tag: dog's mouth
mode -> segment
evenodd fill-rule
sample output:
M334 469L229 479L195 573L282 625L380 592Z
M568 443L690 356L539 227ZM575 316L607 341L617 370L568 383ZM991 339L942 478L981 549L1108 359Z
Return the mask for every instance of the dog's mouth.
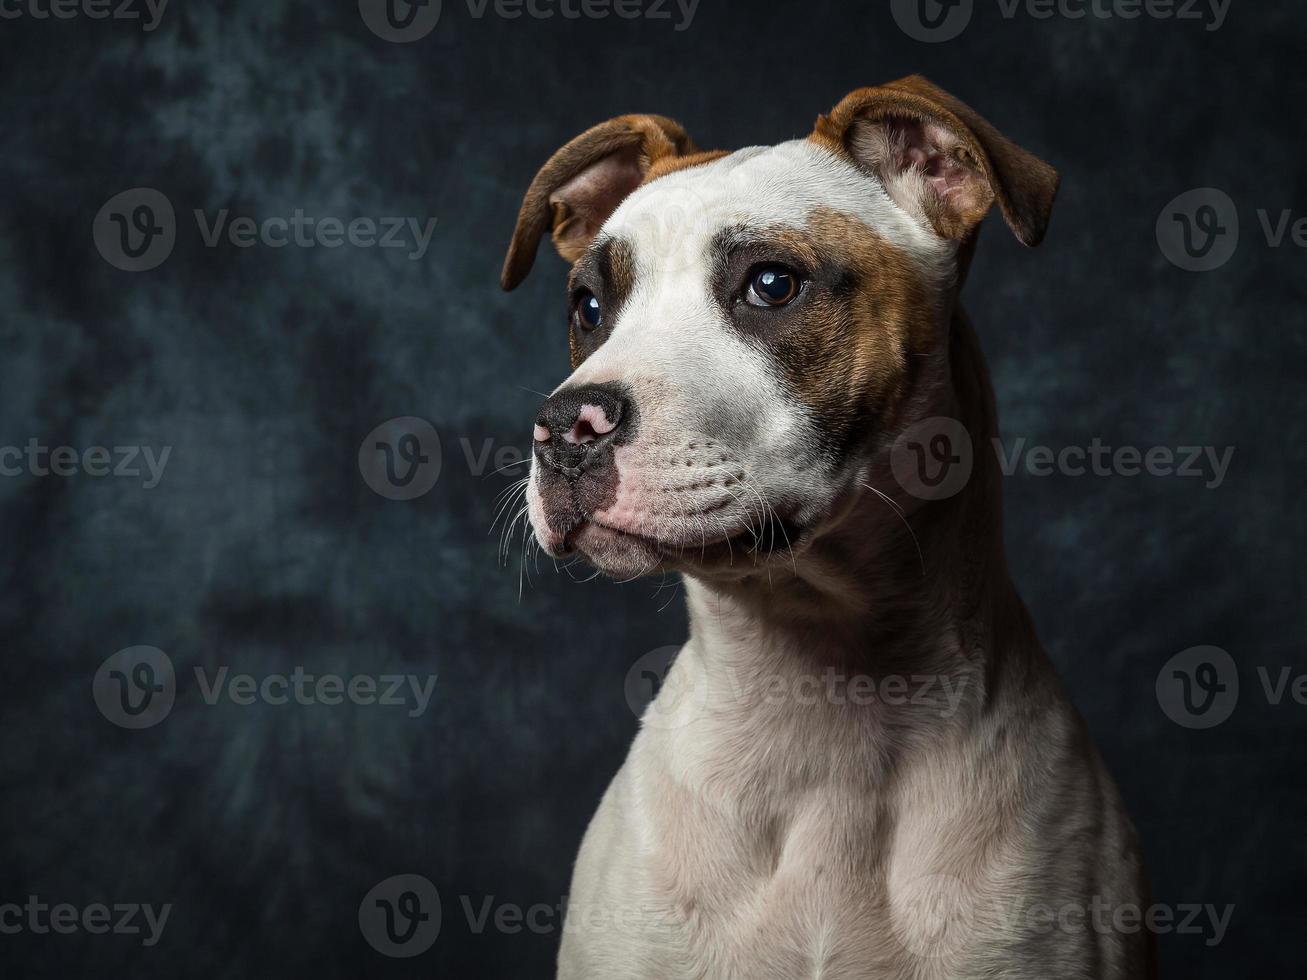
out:
M583 472L574 476L550 465L552 457L536 460L528 493L530 519L543 550L553 558L580 557L606 575L624 580L663 571L742 576L780 559L789 563L805 529L796 516L811 512L802 495L751 479L747 467L719 443L698 437L674 444L664 441L595 452Z
M689 571L723 570L749 571L777 556L790 554L803 536L803 530L793 522L770 513L761 521L751 522L748 527L711 534L705 528L673 530L662 536L643 528L624 528L590 516L564 535L559 549L563 555L578 554L602 570L609 571L616 565L622 566L619 572L630 574L632 566L646 566L636 574L646 574L657 569Z

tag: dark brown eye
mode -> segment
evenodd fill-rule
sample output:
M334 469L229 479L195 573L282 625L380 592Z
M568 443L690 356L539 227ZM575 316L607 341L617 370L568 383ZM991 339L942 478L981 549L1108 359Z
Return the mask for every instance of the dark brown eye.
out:
M783 266L768 266L758 270L753 274L746 297L747 302L758 307L780 307L790 304L797 296L800 289L799 277L791 270Z
M597 298L591 292L584 292L577 301L576 314L581 328L587 331L593 331L602 325L602 308Z

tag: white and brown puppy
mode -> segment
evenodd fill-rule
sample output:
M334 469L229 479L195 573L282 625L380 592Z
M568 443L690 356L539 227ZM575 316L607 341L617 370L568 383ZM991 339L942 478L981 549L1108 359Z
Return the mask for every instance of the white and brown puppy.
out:
M1012 143L961 102L917 76L849 95L803 140L731 153L698 153L681 127L661 116L621 116L572 140L545 165L528 192L503 275L509 290L525 279L545 231L571 262L568 321L573 372L537 417L528 509L539 542L551 555L577 554L619 579L675 569L684 574L693 628L587 833L577 862L558 968L564 980L936 978L1140 978L1152 974L1152 944L1135 911L1147 904L1134 832L1113 784L1040 645L1004 564L997 459L981 451L962 491L931 502L894 474L895 439L925 419L956 418L979 447L997 435L988 371L958 299L981 220L996 201L1013 232L1029 246L1042 240L1059 183L1054 169Z

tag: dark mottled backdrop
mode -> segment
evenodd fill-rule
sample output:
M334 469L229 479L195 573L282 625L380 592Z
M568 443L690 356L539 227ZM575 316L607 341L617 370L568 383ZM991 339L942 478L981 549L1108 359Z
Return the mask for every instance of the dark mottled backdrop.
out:
M551 255L520 294L501 295L496 277L521 194L540 162L568 137L609 116L639 109L678 117L704 146L734 147L794 137L850 89L922 70L1063 171L1064 187L1047 245L1030 253L992 224L966 290L999 390L1006 446L1236 447L1224 477L1029 475L1026 455L1006 485L1010 560L1046 643L1112 766L1143 834L1159 902L1235 907L1226 931L1163 934L1164 975L1175 978L1295 975L1305 907L1307 708L1277 689L1283 667L1304 671L1303 369L1307 255L1281 213L1307 214L1303 132L1305 16L1296 4L1191 5L1203 19L1049 16L984 0L956 39L921 41L904 4L702 0L691 19L669 2L670 19L514 19L451 0L428 36L401 45L370 29L356 2L174 2L151 24L111 17L40 18L49 0L2 0L0 24L0 453L3 544L0 827L0 973L17 977L544 977L551 971L560 916L538 909L518 928L513 910L560 903L583 827L636 729L623 684L635 660L684 636L683 610L668 588L573 581L542 564L520 595L517 550L501 568L491 519L537 402L566 372L560 261ZM438 675L429 705L238 703L229 688L210 706L194 668L211 684L234 675ZM390 960L372 947L358 910L372 886L401 873L429 878L444 903L439 939L419 958ZM428 494L400 502L370 489L357 460L364 438L388 418L427 418L440 435L440 477ZM297 211L316 220L405 217L404 248L266 243L236 218L292 219ZM1157 694L1171 657L1200 645L1229 651L1179 661L1199 681L1240 681L1237 710L1214 728ZM177 675L167 716L128 716L113 700L141 665L113 654L142 645L165 651ZM157 268L136 272L114 235L165 225L147 195L110 200L134 188L153 188L175 208L175 246ZM160 934L103 934L96 903L172 906ZM1195 223L1192 262L1177 250L1184 209ZM73 905L55 932L36 903Z

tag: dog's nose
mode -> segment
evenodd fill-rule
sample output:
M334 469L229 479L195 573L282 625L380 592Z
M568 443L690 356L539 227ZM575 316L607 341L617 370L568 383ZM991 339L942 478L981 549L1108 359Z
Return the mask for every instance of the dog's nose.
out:
M534 433L534 451L539 461L574 480L604 454L622 431L630 416L629 403L620 386L609 384L589 384L559 391L544 403L537 418Z

